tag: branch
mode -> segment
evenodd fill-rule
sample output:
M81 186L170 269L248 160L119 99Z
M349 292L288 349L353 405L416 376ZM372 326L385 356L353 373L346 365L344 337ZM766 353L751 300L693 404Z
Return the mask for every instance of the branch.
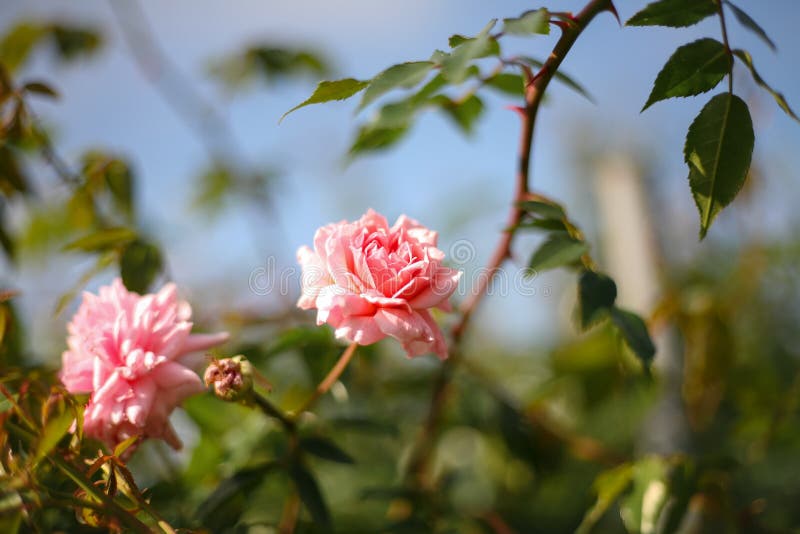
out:
M595 16L604 11L616 12L611 0L592 0L572 19L572 23L561 26L562 34L540 71L528 81L525 93L525 106L520 111L522 121L517 160L517 169L514 192L505 230L496 246L487 266L487 276L482 277L476 290L460 306L460 319L452 329L451 357L442 366L435 382L428 417L414 447L407 475L413 475L416 484L423 488L428 485L426 472L434 444L436 431L440 423L454 369L459 361L461 340L474 312L486 293L487 288L505 260L510 257L515 230L525 213L519 206L529 193L530 165L534 129L540 105L546 89L561 63L579 36Z

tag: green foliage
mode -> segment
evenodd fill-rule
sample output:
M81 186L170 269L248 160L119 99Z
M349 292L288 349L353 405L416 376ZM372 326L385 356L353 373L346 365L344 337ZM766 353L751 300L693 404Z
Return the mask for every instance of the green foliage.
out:
M692 96L709 91L715 87L731 69L731 59L723 44L713 39L704 38L678 48L658 74L652 91L642 111L658 101L673 97L681 97Z
M324 76L329 72L330 68L326 59L316 51L305 49L293 49L280 46L262 45L248 48L242 52L232 55L213 62L210 68L210 74L232 89L239 88L259 77L266 83L273 83L277 81L305 75Z
M580 314L580 322L581 328L585 329L606 316L615 303L617 292L616 284L611 278L601 273L587 270L580 276L578 288L578 299Z
M736 17L739 22L746 28L750 30L760 38L774 51L776 50L776 45L769 37L763 28L759 25L745 12L728 0L723 0L725 4L729 7Z
M554 75L554 79L567 86L594 104L594 99L588 91L578 82L571 76L559 69ZM518 60L525 64L535 68L542 68L544 64L542 61L528 56L523 56L518 58Z
M370 82L349 78L335 81L324 81L320 82L311 97L289 110L282 116L281 120L294 111L308 105L327 102L335 100L342 100L347 99L361 91L368 86Z
M552 234L537 250L532 256L527 267L535 271L543 271L564 266L574 266L579 263L582 256L590 249L586 243L571 236L565 232L558 232Z
M518 17L503 19L503 33L515 35L540 34L550 34L550 28L549 20L550 14L548 10L544 8L529 11Z
M0 61L9 71L13 72L20 68L28 59L38 45L43 44L50 44L61 59L65 61L71 61L97 52L102 44L102 36L94 29L57 23L51 24L44 24L32 22L20 22L11 28L0 41Z
M648 369L650 363L655 355L656 350L643 319L634 313L616 307L612 307L610 313L612 321L622 336L626 343L642 363L644 368Z
M638 12L625 23L630 26L657 26L684 27L693 25L717 12L717 6L714 0L659 0L648 4L645 8Z
M779 106L785 113L796 121L800 122L800 119L791 108L788 103L783 94L773 89L770 85L766 83L756 70L751 56L747 51L740 49L733 50L733 54L741 60L748 68L755 82L764 89L769 92Z
M120 266L120 274L126 288L140 294L145 294L163 268L163 260L159 248L152 244L137 239L126 245L122 251L119 262Z
M475 38L451 40L452 52L441 59L441 69L442 75L449 83L456 84L463 83L469 76L470 66L474 60L500 54L500 47L497 40L489 34L496 24L496 20L491 20Z
M315 524L325 530L329 530L331 526L331 518L327 505L314 476L302 462L297 460L292 462L289 467L289 474L299 495L301 500L310 514Z
M684 151L685 160L689 167L689 183L700 214L701 223L700 238L704 237L717 213L731 202L742 187L749 171L754 142L754 136L752 122L746 103L736 96L729 93L724 93L714 97L707 103L693 122L688 131Z
M435 64L430 61L422 61L420 62L412 62L395 65L383 71L374 77L370 82L359 104L358 109L362 109L374 101L387 92L397 88L410 88L415 86L427 77L428 73L432 70Z

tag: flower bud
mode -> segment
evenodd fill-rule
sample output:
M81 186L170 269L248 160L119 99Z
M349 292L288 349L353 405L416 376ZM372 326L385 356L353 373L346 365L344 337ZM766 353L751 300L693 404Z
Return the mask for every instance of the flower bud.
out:
M253 389L253 368L249 361L241 354L233 357L215 360L208 366L204 374L204 380L206 385L213 388L214 394L219 398L226 401L246 401L251 396Z

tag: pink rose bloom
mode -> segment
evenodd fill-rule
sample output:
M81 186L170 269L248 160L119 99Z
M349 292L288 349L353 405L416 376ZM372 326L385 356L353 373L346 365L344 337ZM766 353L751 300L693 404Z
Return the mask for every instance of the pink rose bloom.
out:
M91 393L84 415L84 433L105 443L112 448L131 436L163 439L177 450L182 445L168 419L171 412L187 397L205 390L204 385L197 374L181 363L181 358L190 353L203 350L224 342L228 337L227 333L203 335L191 333L191 309L188 303L177 298L175 284L167 284L156 294L140 295L127 291L119 277L109 286L100 287L99 296L85 292L82 304L68 326L68 350L63 353L60 379L71 393Z
M329 323L334 329L336 337L367 346L389 335L399 340L410 358L431 352L443 359L448 356L443 334L428 310L434 306L449 312L450 307L448 299L457 287L461 272L441 265L445 253L436 248L437 234L402 214L391 228L384 217L371 209L356 222L341 221L318 229L314 238L314 250L304 246L298 250L297 257L303 269L301 297L297 305L303 309L317 309L317 324Z

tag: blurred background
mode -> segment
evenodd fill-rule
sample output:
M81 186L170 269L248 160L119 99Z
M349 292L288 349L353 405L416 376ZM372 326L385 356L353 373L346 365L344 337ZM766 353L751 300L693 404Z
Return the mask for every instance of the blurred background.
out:
M716 17L686 29L621 27L610 14L602 14L578 41L561 68L588 89L594 103L562 84L552 83L534 137L532 188L562 202L583 229L602 268L617 280L621 303L648 318L658 346L656 384L642 378L614 335L603 326L579 336L574 329L575 276L558 271L522 281L518 274L542 237L523 234L492 293L478 312L465 353L475 367L461 376L435 458L443 502L434 504L447 532L567 532L575 529L594 500L592 481L606 467L635 459L632 487L618 513L599 511L597 531L656 531L647 520L646 494L661 491L684 512L677 521L685 529L796 532L800 527L797 413L800 355L793 338L798 323L798 179L800 128L737 66L733 86L751 107L756 133L755 161L744 192L718 219L705 242L698 242L698 217L688 186L682 152L686 129L709 97L666 100L639 114L657 73L676 47L704 36L719 37ZM512 192L519 119L507 106L519 103L512 95L483 91L483 111L467 126L436 110L423 114L403 138L387 149L349 153L359 128L377 110L369 107L356 117L354 101L304 108L279 121L284 112L306 99L320 79L369 78L395 62L426 59L454 33L474 35L492 18L512 17L532 7L524 2L366 2L150 1L129 2L30 0L0 3L0 36L24 23L84 28L97 37L96 48L65 59L54 48L38 47L18 66L14 79L45 81L59 91L59 99L31 98L31 107L64 162L77 169L90 149L109 153L130 165L137 225L161 251L166 279L176 281L204 327L225 327L235 334L229 350L248 354L275 386L276 403L293 406L324 373L340 349L326 329L311 330L313 317L292 310L300 285L294 254L326 222L357 218L371 206L392 220L404 213L439 231L440 247L465 274L456 299L466 295L503 229ZM319 475L342 532L378 532L387 517L398 524L415 515L401 508L406 496L374 490L393 486L424 414L436 361L406 361L390 341L367 350L317 422L360 458L356 468L322 467ZM15 259L0 257L0 285L21 292L15 302L28 363L58 366L67 319L79 303L74 298L54 315L56 304L96 264L97 256L61 250L82 233L63 207L69 191L41 159L23 159L33 198L6 202L4 215L17 243ZM138 457L138 473L178 524L184 524L220 480L276 446L275 432L258 417L208 398L198 398L177 418L188 448L176 457L156 445ZM777 44L776 54L729 16L731 42L750 51L763 78L800 106L798 7L794 0L739 1ZM252 502L271 503L206 525L254 524L281 513L280 482L271 481L246 494ZM504 53L545 58L558 36L503 39ZM92 291L117 274L110 267L83 282ZM623 22L645 4L625 0L616 5ZM241 423L234 430L218 417L225 409ZM566 1L551 9L579 10L583 3ZM291 62L273 49L290 50Z

